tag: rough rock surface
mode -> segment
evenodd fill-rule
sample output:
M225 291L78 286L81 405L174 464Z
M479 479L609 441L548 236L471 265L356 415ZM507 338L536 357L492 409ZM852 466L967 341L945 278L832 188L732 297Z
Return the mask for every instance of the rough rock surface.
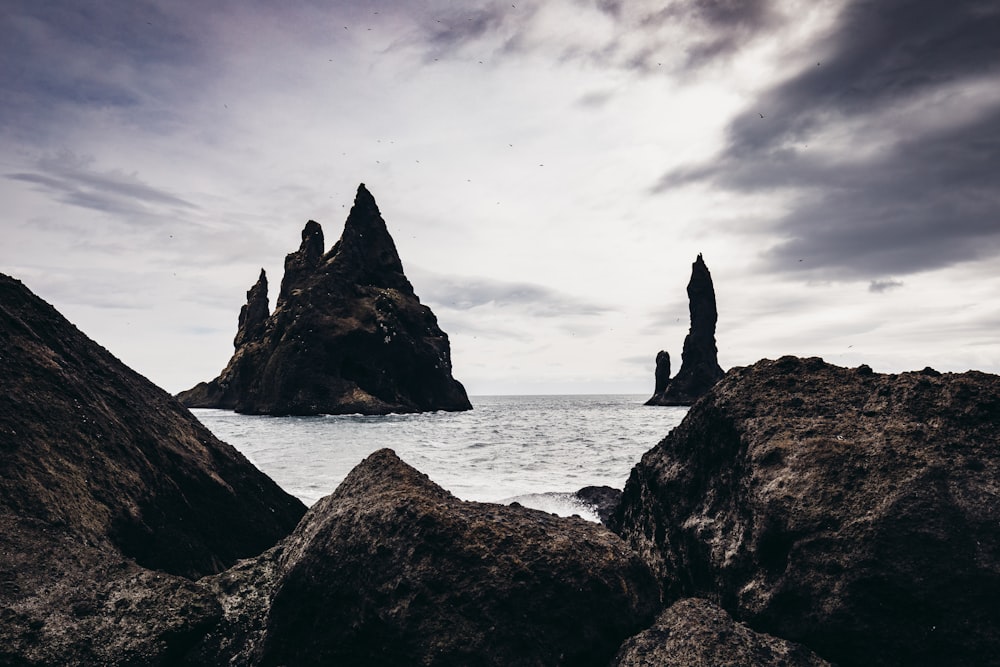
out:
M844 665L1000 665L1000 468L1000 377L983 373L941 374L931 370L893 375L875 374L866 365L855 369L835 367L817 359L784 358L730 371L664 440L646 454L632 472L612 525L649 563L664 585L667 600L691 595L711 598L755 629L804 644L826 658Z
M289 534L305 511L303 504L283 491L230 446L219 441L168 394L123 365L15 279L0 274L0 508L0 664L156 664L182 652L222 615L216 600L185 578L218 572L242 557L254 556Z
M828 663L800 645L768 635L755 632L744 624L736 622L725 611L709 601L696 598L686 598L675 603L660 615L654 625L626 642L612 663L612 667L769 667L830 667Z
M379 450L355 468L333 494L314 504L293 534L281 544L277 579L263 575L263 588L275 587L264 636L253 659L265 664L418 665L606 665L623 640L650 624L659 608L659 593L648 567L605 527L576 518L564 518L527 508L460 501L396 457L391 450Z
M690 317L690 328L683 345L681 367L676 376L670 380L670 355L664 351L657 353L654 394L645 405L669 406L691 405L723 377L724 373L718 363L715 333L717 318L717 309L714 288L710 273L700 253L692 266L692 273L687 287Z
M143 566L191 577L218 572L241 558L258 554L291 531L306 509L301 502L283 491L232 447L218 440L169 395L121 363L18 281L0 274L0 408L0 512L69 528L85 542L107 542Z
M403 271L399 256L373 198L362 183L340 239L324 256L322 228L312 220L303 229L301 248L285 257L285 272L274 312L267 316L266 279L264 275L250 291L241 316L234 355L219 377L177 395L185 406L225 408L252 414L375 414L468 409L472 407L462 385L452 377L449 341L430 309L420 303Z

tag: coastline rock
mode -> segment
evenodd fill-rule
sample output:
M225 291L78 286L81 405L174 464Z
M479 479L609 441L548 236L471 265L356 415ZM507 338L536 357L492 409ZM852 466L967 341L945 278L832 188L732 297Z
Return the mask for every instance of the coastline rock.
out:
M656 362L654 395L645 403L651 406L690 406L723 377L724 373L718 363L715 336L717 317L716 299L711 275L700 253L692 265L692 273L687 288L689 302L690 328L683 345L681 367L676 376L670 380L670 360L667 351L658 352Z
M277 583L265 575L263 587L274 587L264 636L252 661L267 664L413 665L418 664L536 665L606 665L623 640L651 623L659 607L659 592L649 570L614 534L598 524L524 508L461 501L397 458L391 450L379 450L357 466L333 494L313 505L294 533L279 546Z
M819 359L784 358L730 371L664 440L646 454L632 472L612 525L646 560L660 579L667 599L692 596L709 597L756 630L799 642L840 665L1000 665L1000 489L995 481L1000 478L1000 377L979 372L876 374L867 365L853 370L832 366Z
M653 626L627 641L611 664L611 667L647 667L652 665L686 667L716 667L723 665L730 667L830 667L830 664L801 646L769 635L757 633L744 624L736 622L724 610L704 599L689 598L678 601L660 615Z
M589 486L581 489L574 494L579 500L592 507L600 520L602 524L606 524L617 508L622 496L622 490L607 486Z
M322 228L312 220L303 229L300 248L286 257L284 275L274 312L267 315L266 280L264 273L248 294L248 300L241 313L234 355L219 377L177 395L185 406L233 409L241 413L282 415L407 413L438 410L458 411L472 409L463 386L452 377L449 340L429 308L421 304L404 274L398 254L373 197L361 184L340 240L324 256Z
M159 664L187 651L222 616L216 599L189 579L220 571L242 558L256 555L290 533L306 510L300 501L284 492L233 448L219 441L171 396L125 366L18 281L0 273L0 470L0 662L7 664Z
M0 274L0 381L4 399L0 404L0 512L68 528L84 541L109 544L143 566L193 578L220 571L242 557L255 556L289 533L306 510L302 503L285 492L232 447L218 440L170 395L130 369L80 331L18 281Z

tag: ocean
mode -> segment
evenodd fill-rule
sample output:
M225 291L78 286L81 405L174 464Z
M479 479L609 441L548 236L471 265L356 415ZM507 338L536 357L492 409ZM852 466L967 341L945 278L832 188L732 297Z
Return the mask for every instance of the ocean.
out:
M194 415L220 439L232 445L283 488L309 505L333 491L355 465L375 450L388 446L402 459L463 500L520 504L566 516L574 514L596 522L594 511L571 495L584 486L603 485L622 489L634 464L684 417L687 407L643 407L644 395L586 395L534 396L472 396L474 411L378 416L349 415L305 417L246 416L223 410L193 409Z

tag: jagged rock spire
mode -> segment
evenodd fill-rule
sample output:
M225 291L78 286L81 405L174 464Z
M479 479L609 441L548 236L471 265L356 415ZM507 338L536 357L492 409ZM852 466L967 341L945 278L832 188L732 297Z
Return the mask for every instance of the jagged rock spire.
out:
M324 252L324 238L321 224L309 219L301 233L301 243L298 250L287 255L284 264L284 275L282 279L278 300L279 304L286 300L292 290L306 280L319 264Z
M669 379L669 356L662 350L657 356L656 381L654 395L647 401L646 405L691 405L725 375L718 363L715 336L717 317L716 299L711 275L700 252L692 266L692 273L687 288L689 302L690 328L683 345L681 367L676 377Z
M390 235L373 196L362 182L358 189L341 237L324 260L333 265L338 273L349 274L361 283L391 287L411 288L403 276L403 267L393 240Z
M258 280L247 293L247 303L242 307L239 317L238 330L233 343L237 348L251 340L255 340L261 337L266 325L267 319L270 315L268 301L268 284L265 271L262 267Z
M235 353L219 377L178 395L187 407L217 407L257 414L382 413L472 409L462 384L452 377L449 341L430 309L421 304L405 275L393 241L371 193L361 184L339 241L323 255L323 233L319 223L310 220L303 229L300 249L287 255L281 289L274 311L267 314L266 280L264 273L248 294L248 302L241 313Z

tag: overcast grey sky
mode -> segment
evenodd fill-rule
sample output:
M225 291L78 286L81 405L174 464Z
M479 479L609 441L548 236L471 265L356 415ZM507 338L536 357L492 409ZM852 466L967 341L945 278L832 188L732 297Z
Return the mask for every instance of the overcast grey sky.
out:
M4 0L0 16L0 271L17 277L125 362L172 392L211 378L229 361L240 305L262 266L277 287L284 255L296 248L306 220L320 221L330 246L340 233L358 183L364 182L378 201L412 284L451 338L455 374L473 394L652 392L655 354L665 347L678 359L688 323L685 288L693 259L702 252L717 287L719 362L726 368L784 354L818 355L841 365L869 364L878 371L1000 369L1000 4L989 1L888 0L825 2L698 0L657 2L601 0L446 2L107 0L101 2Z

